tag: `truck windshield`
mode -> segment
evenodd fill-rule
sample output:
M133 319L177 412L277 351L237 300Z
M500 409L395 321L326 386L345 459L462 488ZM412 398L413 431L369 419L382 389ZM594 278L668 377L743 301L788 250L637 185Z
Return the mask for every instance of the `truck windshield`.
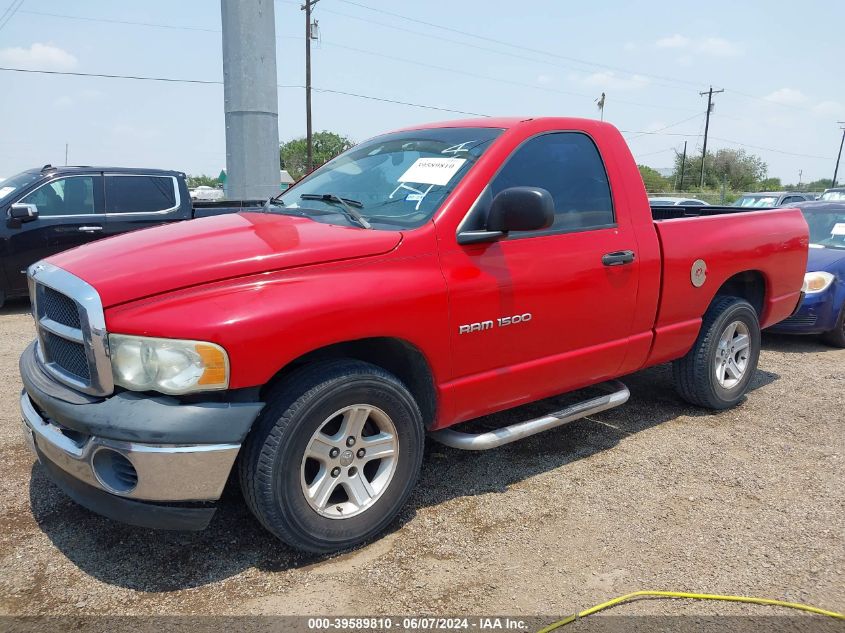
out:
M824 201L845 201L845 190L831 190L823 193L820 199Z
M821 212L817 211L805 211L804 216L808 224L810 242L813 246L829 248L845 249L845 205L837 205L842 207L838 210Z
M759 208L773 207L777 205L778 197L776 196L753 196L747 195L741 197L735 202L733 206Z
M436 128L393 133L377 137L354 147L324 165L290 189L268 202L267 209L272 212L307 216L316 221L361 226L338 206L337 199L354 202L355 209L373 229L388 230L416 228L429 220L465 174L503 130L494 128Z
M39 171L25 171L3 180L0 180L0 205L2 205L14 196L16 191L18 192L43 176Z

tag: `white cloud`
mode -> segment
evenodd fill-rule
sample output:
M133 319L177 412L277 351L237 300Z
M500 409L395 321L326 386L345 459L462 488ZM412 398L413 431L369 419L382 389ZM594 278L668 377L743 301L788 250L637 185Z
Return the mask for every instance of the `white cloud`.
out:
M620 76L611 71L602 71L591 74L581 79L582 83L588 86L610 90L616 90L620 91L629 90L634 90L642 88L649 84L649 79L641 75Z
M49 44L33 43L29 48L15 47L0 49L0 62L6 65L22 68L40 70L70 70L77 66L77 58L70 53L58 47Z
M731 57L739 55L742 52L739 46L723 38L715 37L708 37L697 41L695 47L698 52L717 57Z
M654 43L657 48L685 50L696 52L700 54L716 57L730 57L739 55L742 51L738 45L723 38L719 37L713 37L691 38L678 34L659 39Z
M545 74L541 74L536 77L536 82L541 85L547 85L553 82L553 78L550 76Z
M686 48L691 43L690 39L679 34L676 34L669 37L662 38L656 41L655 45L659 48Z
M623 45L623 49L628 52L631 52L639 50L639 44L633 41L628 41Z
M819 115L824 116L837 117L841 115L845 115L845 106L841 103L836 101L826 100L817 104L812 108L813 112Z
M797 105L807 101L808 97L799 90L797 90L786 87L775 91L765 97L766 100L776 103L790 105Z

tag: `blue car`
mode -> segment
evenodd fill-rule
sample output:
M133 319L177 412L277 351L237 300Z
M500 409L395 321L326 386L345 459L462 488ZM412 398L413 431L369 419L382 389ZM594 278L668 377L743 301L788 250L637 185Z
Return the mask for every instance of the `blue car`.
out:
M799 310L789 318L773 327L769 331L794 334L820 334L827 343L839 347L845 347L845 202L804 202L797 205L802 211L809 226L810 238L810 248L803 290L805 295Z

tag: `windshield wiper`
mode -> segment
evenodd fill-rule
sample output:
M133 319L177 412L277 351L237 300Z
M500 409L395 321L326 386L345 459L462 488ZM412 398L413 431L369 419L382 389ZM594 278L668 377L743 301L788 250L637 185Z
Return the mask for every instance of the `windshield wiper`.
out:
M345 215L352 221L367 229L372 229L371 225L355 207L362 208L364 204L358 201L342 197L329 193L323 194L301 194L300 198L304 200L320 200L329 203L334 203L338 205L342 208Z

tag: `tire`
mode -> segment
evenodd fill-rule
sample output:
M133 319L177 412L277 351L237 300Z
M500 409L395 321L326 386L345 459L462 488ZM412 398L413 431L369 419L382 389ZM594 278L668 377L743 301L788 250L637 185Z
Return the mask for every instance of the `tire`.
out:
M843 305L838 318L836 326L833 330L827 332L822 336L822 340L828 344L836 347L845 348L845 305Z
M683 399L692 404L718 410L730 408L742 400L757 366L760 350L760 327L756 311L745 299L729 296L722 296L715 299L705 314L699 334L691 350L685 356L673 362L673 374L676 390ZM733 352L723 344L723 336L737 344ZM745 336L748 344L746 348L739 348L743 341L736 336ZM730 327L734 329L733 334L729 334Z
M407 500L418 478L424 450L424 427L420 410L406 387L392 374L372 364L351 360L317 362L293 373L271 392L266 405L246 441L239 462L240 485L249 508L267 530L295 549L317 553L327 553L356 546L376 536L393 520Z

